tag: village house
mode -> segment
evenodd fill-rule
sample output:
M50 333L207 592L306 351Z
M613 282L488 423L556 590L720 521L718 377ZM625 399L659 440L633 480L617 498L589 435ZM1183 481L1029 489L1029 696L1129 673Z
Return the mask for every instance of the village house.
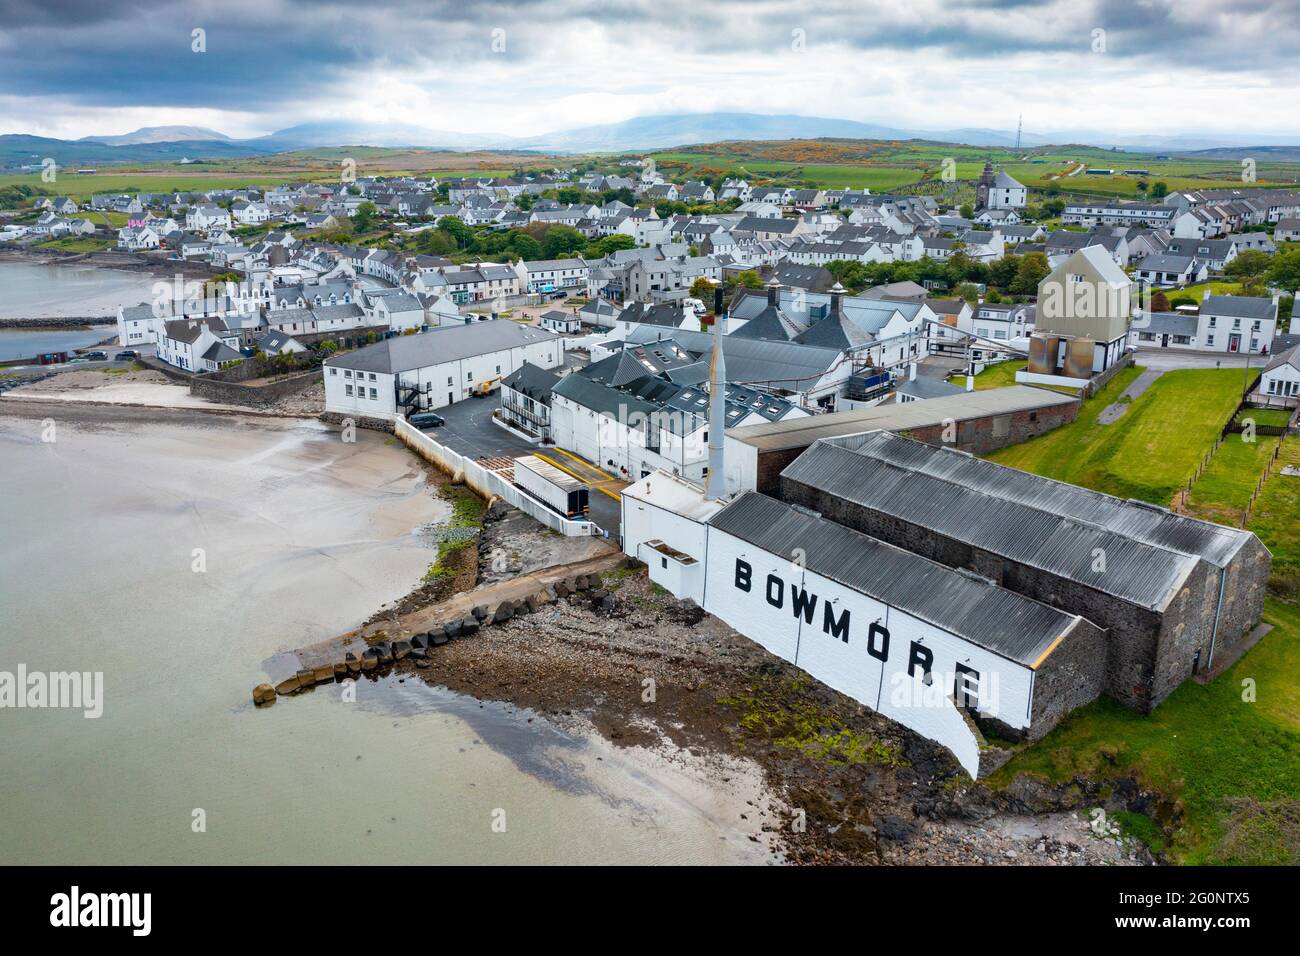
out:
M384 419L436 409L495 388L526 361L546 370L563 364L562 340L550 332L501 319L429 330L418 334L399 336L327 359L323 366L327 411Z

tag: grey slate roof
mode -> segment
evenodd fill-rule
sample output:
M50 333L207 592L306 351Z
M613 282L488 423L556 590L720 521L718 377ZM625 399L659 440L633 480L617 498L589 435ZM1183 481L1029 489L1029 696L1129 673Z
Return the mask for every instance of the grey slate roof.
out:
M759 493L748 491L711 518L710 525L776 555L788 555L794 549L804 550L807 569L923 620L1010 660L1032 667L1057 640L1078 624L1081 619L977 577L955 570Z
M548 406L551 402L551 394L560 377L548 370L529 362L524 362L521 366L502 381L502 385L512 389Z
M1155 334L1163 334L1195 336L1198 326L1198 318L1197 314L1165 312L1150 313L1149 322L1143 323L1136 320L1131 327L1134 332L1149 332Z
M1201 302L1201 313L1256 319L1271 319L1276 316L1277 304L1269 297L1232 296L1228 295L1210 295Z
M1164 609L1200 559L1222 569L1253 534L1189 518L1144 503L1120 499L888 433L881 431L818 442L784 471L782 475L936 531L1148 608ZM1093 571L1095 548L1106 553L1106 571Z
M396 336L328 360L325 364L336 367L389 374L427 367L493 352L517 348L540 342L552 342L559 348L559 339L550 332L517 324L509 320L494 320L463 325L441 327L414 335Z
M837 349L791 343L739 338L733 334L723 336L722 341L728 381L761 385L767 388L788 388L792 390L807 390L838 362L841 354ZM678 329L672 332L672 340L684 348L699 355L712 352L712 334ZM628 343L653 342L657 333L654 328L640 328L628 333Z

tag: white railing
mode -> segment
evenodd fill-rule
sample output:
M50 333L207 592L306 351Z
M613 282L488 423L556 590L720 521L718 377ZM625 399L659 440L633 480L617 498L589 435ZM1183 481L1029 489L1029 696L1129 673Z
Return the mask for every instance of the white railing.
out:
M484 467L477 462L442 445L398 416L394 421L394 434L413 451L451 476L453 480L462 482L486 500L499 498L552 529L566 536L589 536L603 534L602 530L591 521L575 521L564 517L511 483L499 474Z

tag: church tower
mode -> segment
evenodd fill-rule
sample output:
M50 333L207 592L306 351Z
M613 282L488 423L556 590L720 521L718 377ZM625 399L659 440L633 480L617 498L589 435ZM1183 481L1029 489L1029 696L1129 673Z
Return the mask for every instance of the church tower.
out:
M989 199L994 180L994 173L991 160L986 160L981 176L976 189L976 211L981 211L988 208Z

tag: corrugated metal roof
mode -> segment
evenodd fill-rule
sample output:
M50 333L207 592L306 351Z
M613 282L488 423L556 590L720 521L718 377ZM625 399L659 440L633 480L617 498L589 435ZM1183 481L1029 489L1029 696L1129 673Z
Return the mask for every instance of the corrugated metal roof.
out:
M940 478L953 483L1051 513L1065 515L1138 540L1147 544L1200 558L1219 568L1227 566L1244 543L1254 537L1250 532L1192 518L1143 502L1123 499L998 464L951 449L937 447L886 433L873 433L859 442L835 440L834 445L856 444L861 453Z
M463 325L441 327L418 334L399 336L329 359L325 365L356 370L393 373L434 366L444 363L547 341L560 343L560 339L548 331L520 325L510 320L494 320Z
M835 349L784 342L739 338L734 335L723 335L722 343L729 381L789 388L793 390L808 389L823 375L840 361L841 353ZM668 333L648 327L632 329L626 337L627 343L644 344L670 339L688 351L701 355L711 352L713 343L712 334L678 329Z
M745 493L709 520L710 525L771 553L787 558L796 547L805 551L807 569L1016 662L1031 667L1056 640L1077 624L1080 618L998 586L982 578L953 569L756 492Z
M1072 514L1071 509L1082 505L1074 487L998 466L1000 482L986 475L983 482L961 473L961 463L992 464L955 452L880 432L864 437L855 451L831 442L818 442L783 471L782 477L1022 563L1147 608L1162 610L1177 593L1199 560L1192 553L1146 539L1177 535L1155 533L1160 513L1132 505L1119 511L1097 504L1088 513L1110 521L1093 523ZM1097 554L1104 554L1104 570L1095 570ZM1031 479L1031 483L1017 482L1017 475Z
M831 413L808 418L748 426L727 431L727 436L763 450L775 450L808 446L820 439L854 434L876 429L897 430L930 426L949 421L961 422L969 419L1076 403L1079 399L1046 389L1017 385L1003 388L975 391L913 403L881 405L855 411ZM731 359L727 357L729 371Z

